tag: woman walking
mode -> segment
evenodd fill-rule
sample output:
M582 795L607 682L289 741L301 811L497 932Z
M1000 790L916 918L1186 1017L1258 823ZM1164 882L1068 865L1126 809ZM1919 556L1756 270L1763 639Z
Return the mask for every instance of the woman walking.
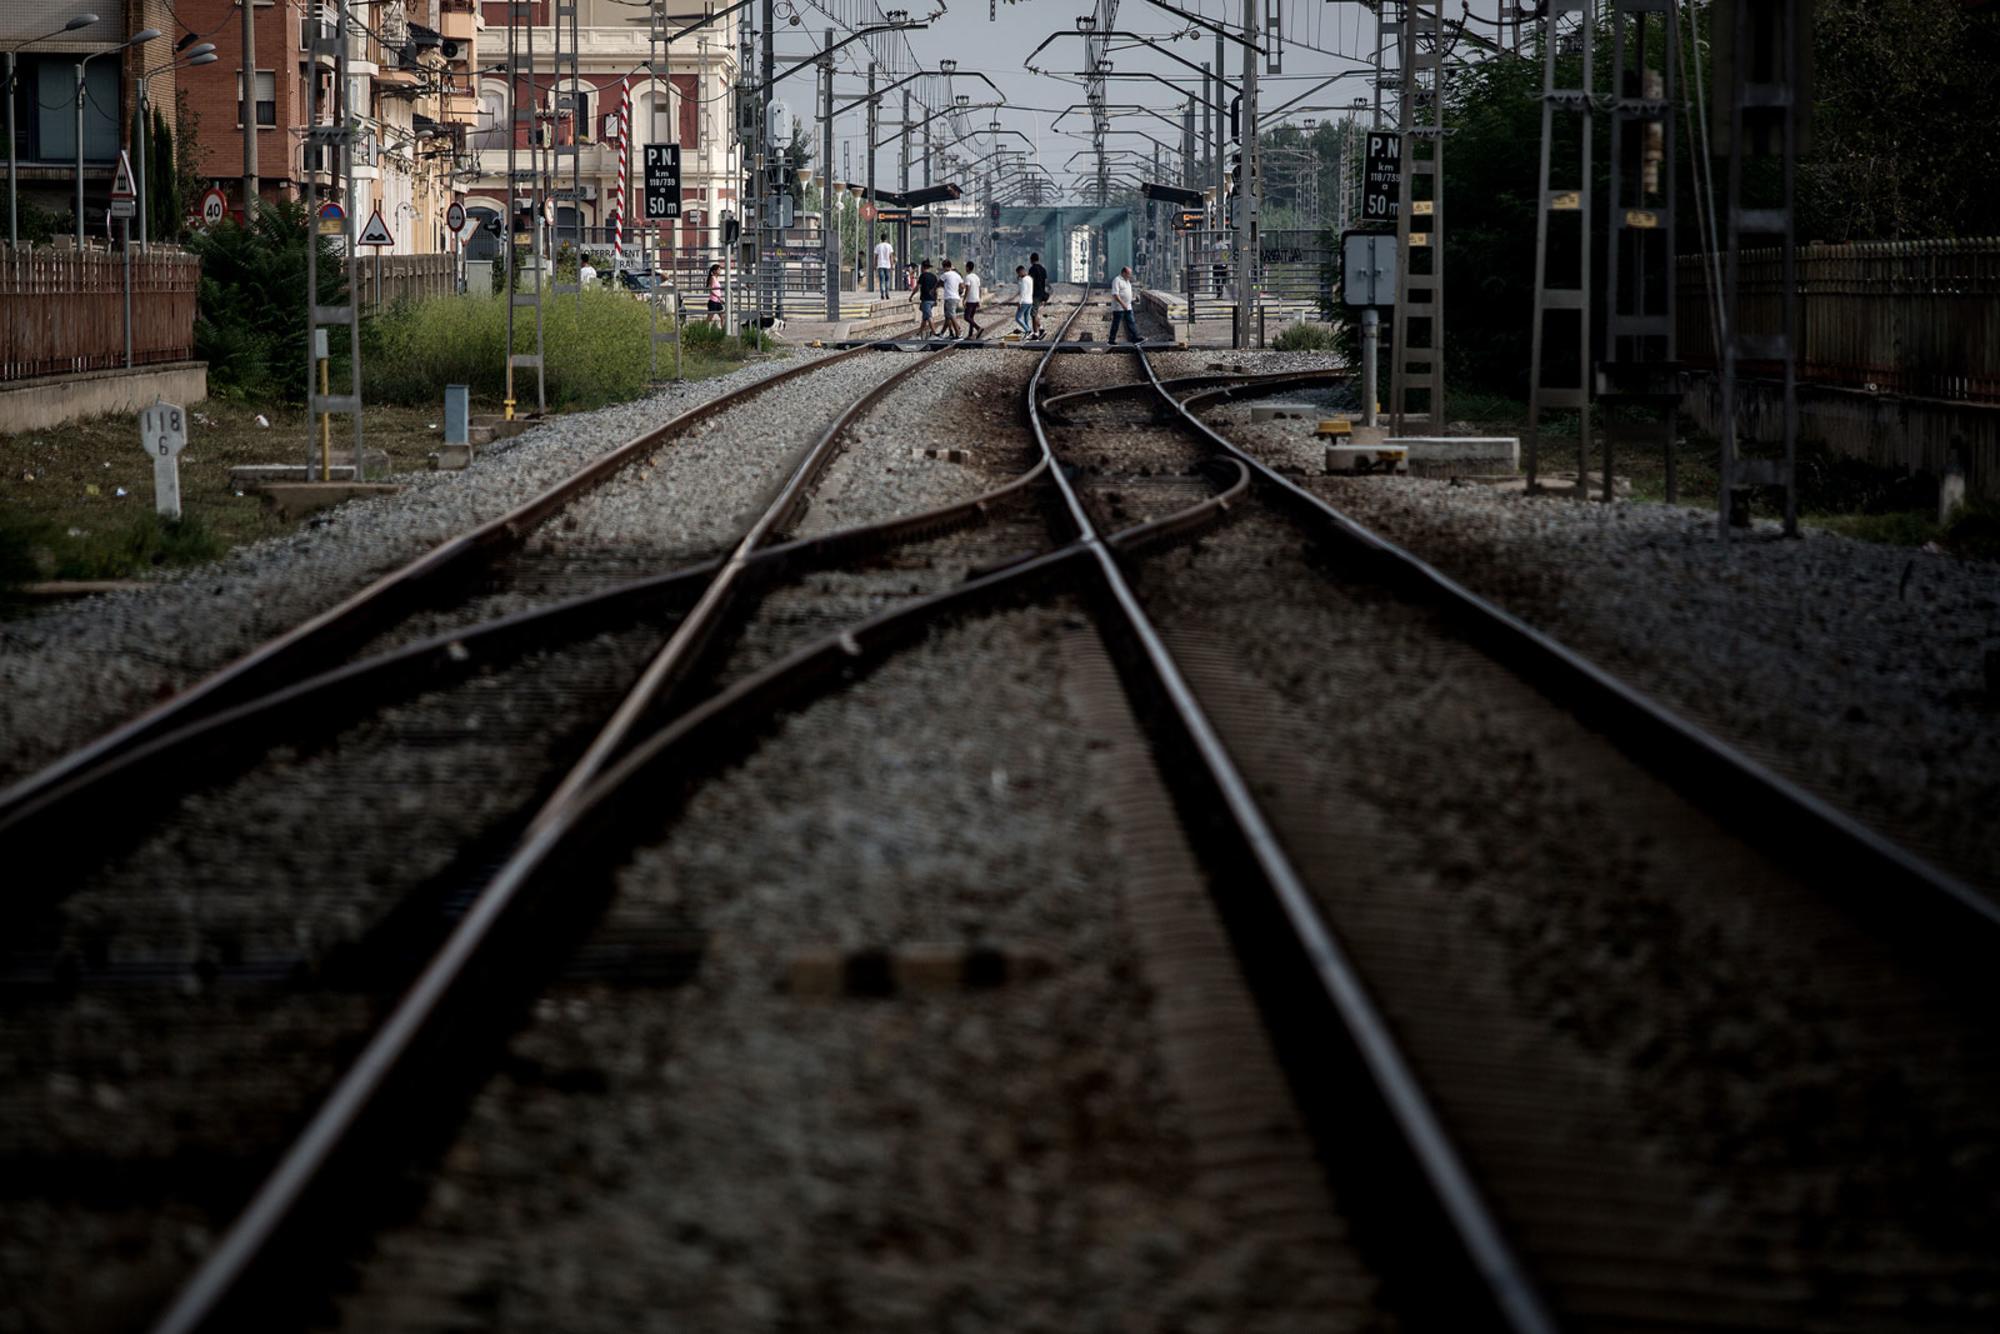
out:
M712 264L708 270L707 315L707 323L718 326L723 325L724 299L723 269L721 264Z

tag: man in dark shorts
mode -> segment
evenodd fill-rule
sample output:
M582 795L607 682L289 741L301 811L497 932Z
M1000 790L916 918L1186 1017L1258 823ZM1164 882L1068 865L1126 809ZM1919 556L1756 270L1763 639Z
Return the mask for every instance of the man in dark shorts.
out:
M1049 275L1042 263L1038 252L1032 252L1030 258L1029 276L1034 304L1034 330L1031 338L1038 341L1046 338L1042 326L1043 308L1049 299Z
M966 337L977 340L984 335L975 318L980 308L983 279L977 272L974 262L967 261L963 276L964 292L964 309L967 325Z
M923 260L910 300L920 303L922 322L918 333L919 337L934 336L936 332L933 322L939 291L939 279L929 260Z

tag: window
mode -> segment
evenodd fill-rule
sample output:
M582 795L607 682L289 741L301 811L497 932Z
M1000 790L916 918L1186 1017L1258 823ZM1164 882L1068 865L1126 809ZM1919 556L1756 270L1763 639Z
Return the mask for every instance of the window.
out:
M261 128L271 128L277 126L276 104L275 71L260 70L255 73L256 86L255 91L256 100L255 107L256 123ZM237 74L236 86L238 115L237 126L241 127L241 103L243 92L242 75L240 69Z
M482 149L506 147L508 140L506 127L507 95L503 85L483 85L480 91L478 112L474 126L473 147Z

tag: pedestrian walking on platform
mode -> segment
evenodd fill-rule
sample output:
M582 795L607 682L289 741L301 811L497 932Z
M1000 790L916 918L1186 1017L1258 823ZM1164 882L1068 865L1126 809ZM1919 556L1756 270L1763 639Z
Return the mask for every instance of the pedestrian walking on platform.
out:
M938 275L932 271L930 261L925 259L922 264L909 299L920 304L922 320L918 333L919 337L936 336L933 320L940 285Z
M707 276L708 285L707 300L707 323L719 326L723 324L724 300L724 281L722 264L711 264Z
M1016 265L1017 289L1016 296L1017 308L1015 322L1024 340L1032 337L1034 306L1032 294L1032 281L1028 276L1025 266Z
M964 274L964 306L967 328L967 338L978 339L984 335L975 318L981 305L982 278L976 273L976 264L968 260Z
M1112 283L1111 290L1113 307L1108 342L1114 346L1118 341L1118 333L1122 323L1129 335L1129 341L1135 344L1140 342L1134 315L1134 291L1131 268L1123 267Z
M890 289L892 274L895 267L895 253L887 232L883 231L874 250L874 261L876 276L876 290L878 295L884 295Z
M1030 265L1027 272L1032 284L1031 299L1033 303L1034 340L1042 340L1046 337L1042 327L1042 311L1049 299L1050 288L1048 270L1042 265L1039 253L1034 251L1030 256Z
M943 299L943 333L950 338L963 338L963 333L957 321L963 298L963 276L954 269L951 261L945 258L942 262L942 271L939 276L939 283Z

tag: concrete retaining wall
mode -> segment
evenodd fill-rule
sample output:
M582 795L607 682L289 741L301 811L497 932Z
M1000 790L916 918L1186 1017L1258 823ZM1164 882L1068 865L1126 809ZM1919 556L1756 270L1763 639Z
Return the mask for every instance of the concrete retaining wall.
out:
M51 428L77 419L113 413L135 413L159 399L184 406L207 398L207 362L191 361L152 366L43 377L0 384L0 434Z
M1823 441L1838 452L1884 467L1943 476L1956 445L1963 459L1968 495L2000 500L2000 405L1890 395L1818 385L1799 385L1800 437ZM1745 426L1758 439L1782 438L1782 399L1780 382L1758 379L1740 381ZM1720 383L1714 375L1693 375L1682 407L1701 428L1715 434L1720 429Z

